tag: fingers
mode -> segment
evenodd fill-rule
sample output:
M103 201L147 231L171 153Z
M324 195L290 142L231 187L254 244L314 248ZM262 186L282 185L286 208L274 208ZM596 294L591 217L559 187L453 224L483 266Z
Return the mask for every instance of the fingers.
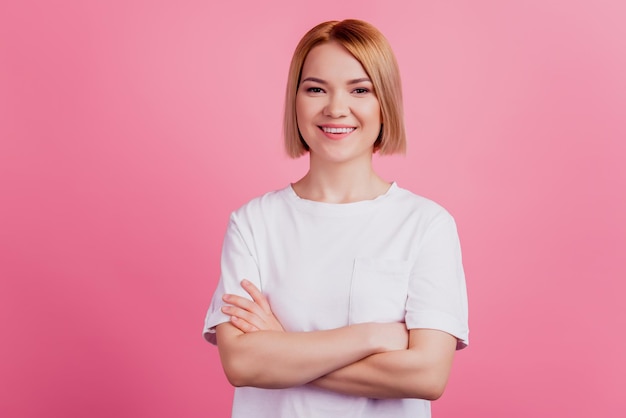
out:
M255 314L248 311L249 310L242 309L236 306L227 305L222 307L221 311L227 315L231 316L231 321L236 327L245 332L257 331L258 330L264 328L264 322L262 318Z
M260 330L259 329L248 322L242 319L235 316L231 316L231 322L234 326L240 330L245 333L252 332Z
M271 308L267 299L261 292L253 283L248 280L244 279L241 284L244 289L261 308L264 312L269 313L271 312Z
M247 298L241 296L230 294L226 294L221 298L226 302L231 305L236 306L247 311L259 314L263 314L264 312L260 306L256 302L252 301Z
M222 307L222 312L232 317L230 322L242 331L247 332L262 330L284 331L284 329L272 311L268 300L254 284L247 280L242 280L241 284L243 289L248 293L253 300L242 296L231 294L225 294L222 298L227 305ZM236 323L237 319L242 322Z
M242 331L247 332L257 331L261 329L267 329L267 317L272 315L267 299L262 294L256 286L247 280L243 280L241 284L243 288L253 299L252 301L247 298L238 295L226 294L222 298L228 305L223 307L222 311L226 314L231 316L231 323Z

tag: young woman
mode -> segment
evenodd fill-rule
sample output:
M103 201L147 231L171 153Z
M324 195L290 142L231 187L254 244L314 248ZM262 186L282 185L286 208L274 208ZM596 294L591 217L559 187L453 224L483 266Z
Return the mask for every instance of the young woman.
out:
M384 36L368 23L356 20L324 22L308 32L297 47L292 60L287 88L284 127L287 153L294 158L308 153L311 168L301 180L251 201L232 214L223 245L220 280L206 317L204 335L210 343L217 344L226 376L235 387L233 417L344 417L430 417L430 400L437 399L444 390L456 350L468 344L466 289L457 232L453 218L440 206L379 177L372 168L372 153L390 154L405 151L405 139L399 71L393 54Z

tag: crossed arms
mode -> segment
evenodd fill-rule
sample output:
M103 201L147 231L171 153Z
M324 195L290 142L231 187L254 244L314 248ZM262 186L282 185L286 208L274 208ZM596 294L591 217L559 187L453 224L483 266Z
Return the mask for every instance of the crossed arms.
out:
M235 386L251 386L263 388L285 388L307 384L350 395L374 398L418 398L434 400L442 395L450 372L456 347L456 337L442 331L429 329L407 329L403 323L363 323L330 330L307 332L286 332L273 313L265 296L251 283L244 280L241 284L252 300L235 295L225 295L223 312L231 316L231 321L217 326L216 330L220 357L228 380Z

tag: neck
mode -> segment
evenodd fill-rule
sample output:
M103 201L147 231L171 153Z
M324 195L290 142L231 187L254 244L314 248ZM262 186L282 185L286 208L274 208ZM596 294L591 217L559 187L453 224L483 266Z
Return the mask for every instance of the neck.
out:
M366 200L372 200L388 191L390 184L378 176L373 169L371 157L366 161L361 160L347 161L337 164L326 162L319 162L310 156L310 169L304 177L292 185L296 193L301 197L305 199L329 203L348 203Z

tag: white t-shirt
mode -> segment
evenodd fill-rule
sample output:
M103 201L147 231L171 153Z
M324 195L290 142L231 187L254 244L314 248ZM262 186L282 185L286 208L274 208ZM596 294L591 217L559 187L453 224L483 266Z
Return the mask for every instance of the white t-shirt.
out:
M252 200L232 214L223 245L220 279L206 317L204 335L209 342L216 344L215 326L230 319L221 312L223 293L230 293L249 297L239 285L244 277L254 283L268 298L274 313L286 331L311 331L331 329L362 322L405 322L408 329L423 328L442 330L456 337L459 350L468 344L467 295L457 230L453 218L438 204L398 187L394 182L387 192L376 199L344 204L323 203L300 198L290 186ZM286 389L235 388L233 418L291 418L295 417L346 418L401 417L422 418L430 417L430 402L418 399L372 399L345 395L305 385Z

